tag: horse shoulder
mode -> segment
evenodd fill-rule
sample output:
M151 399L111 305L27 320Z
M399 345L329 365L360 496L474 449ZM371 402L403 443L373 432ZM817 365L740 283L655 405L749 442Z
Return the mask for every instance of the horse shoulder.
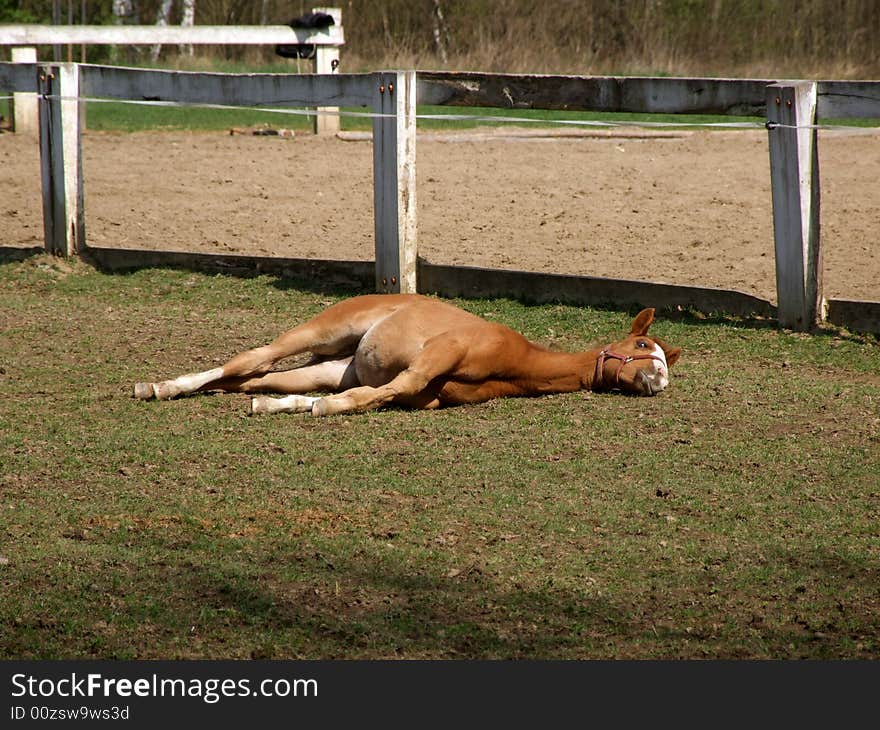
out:
M451 347L457 349L462 355L452 375L463 380L474 381L489 379L504 379L516 370L517 363L523 359L534 346L521 334L503 325L481 320L455 330L451 330L439 336Z

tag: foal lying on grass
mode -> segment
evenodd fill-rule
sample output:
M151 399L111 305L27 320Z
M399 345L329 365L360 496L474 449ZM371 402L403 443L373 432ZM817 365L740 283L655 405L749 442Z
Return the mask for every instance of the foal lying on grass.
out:
M654 309L645 309L634 318L629 335L604 347L577 353L553 352L536 345L517 332L501 324L490 322L443 301L414 294L376 295L354 297L330 307L312 319L282 334L270 344L240 353L223 366L157 383L137 383L134 388L135 398L164 400L201 391L220 390L229 392L290 394L280 398L253 397L249 413L308 412L315 416L364 411L391 403L421 409L482 402L494 398L590 390L616 390L639 395L654 395L668 387L670 369L678 359L681 351L646 333L654 319ZM278 360L306 352L314 356L306 365L285 371L269 372ZM326 390L336 394L315 398L304 393Z

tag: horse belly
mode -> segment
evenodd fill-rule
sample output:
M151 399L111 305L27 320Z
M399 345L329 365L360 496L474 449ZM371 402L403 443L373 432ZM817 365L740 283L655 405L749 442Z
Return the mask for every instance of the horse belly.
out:
M355 370L362 385L376 387L386 384L414 362L428 341L444 333L470 327L482 321L472 315L447 304L429 299L420 298L412 301L410 305L399 308L371 326L361 339L355 354Z
M422 348L424 342L404 339L383 321L370 328L361 339L354 356L355 371L360 383L367 386L378 387L389 382L401 372L406 369Z

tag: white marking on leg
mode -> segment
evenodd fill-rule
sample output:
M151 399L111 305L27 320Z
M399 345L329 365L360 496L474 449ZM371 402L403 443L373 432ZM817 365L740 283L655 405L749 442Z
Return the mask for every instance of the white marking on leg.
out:
M216 368L199 373L181 376L171 381L185 393L193 392L213 381L223 378L223 368Z
M312 410L312 406L319 398L295 394L279 398L275 398L266 396L259 396L252 398L249 409L249 414L252 415L282 413L293 413L308 412Z
M161 400L173 398L179 395L192 393L214 381L223 378L223 368L216 368L198 373L184 375L174 379L153 385L156 398Z
M312 415L318 417L326 416L356 410L356 404L350 395L344 393L316 398L311 411Z

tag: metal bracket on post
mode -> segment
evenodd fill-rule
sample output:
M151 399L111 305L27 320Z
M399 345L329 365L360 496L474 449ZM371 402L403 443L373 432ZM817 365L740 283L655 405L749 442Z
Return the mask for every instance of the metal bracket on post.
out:
M48 252L63 256L75 255L84 244L85 235L82 176L80 122L81 106L78 100L80 83L79 64L67 64L40 66L38 71L40 148L45 246Z
M417 292L416 185L415 153L416 143L416 74L411 72L384 72L375 75L376 83L373 111L379 115L373 119L374 197L376 264L376 290L383 293L413 293Z
M778 319L780 326L801 331L809 330L825 318L822 291L822 260L820 246L819 211L820 205L816 120L817 86L816 82L791 82L769 85L767 89L767 109L778 305Z
M63 185L63 153L61 147L61 129L58 70L56 66L38 66L38 82L39 138L45 247L48 253L63 255L65 246L64 239L65 201Z

